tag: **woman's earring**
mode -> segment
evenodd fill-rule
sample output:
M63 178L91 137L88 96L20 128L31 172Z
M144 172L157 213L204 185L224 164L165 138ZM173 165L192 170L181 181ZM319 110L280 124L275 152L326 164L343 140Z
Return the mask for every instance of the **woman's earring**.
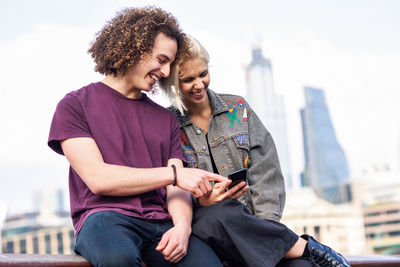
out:
M157 95L159 92L160 87L158 82L156 82L152 87L150 91L150 94L155 95Z

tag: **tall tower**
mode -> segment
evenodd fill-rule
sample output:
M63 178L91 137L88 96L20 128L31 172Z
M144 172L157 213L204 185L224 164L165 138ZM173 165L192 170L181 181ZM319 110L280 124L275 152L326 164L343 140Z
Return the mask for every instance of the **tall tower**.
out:
M308 87L304 87L305 99L305 107L300 111L302 124L305 165L304 173L302 175L302 186L311 186L317 195L333 203L341 203L350 202L352 198L349 180L349 169L347 160L343 150L337 139L326 102L324 92L319 89Z
M291 168L290 163L286 125L286 117L283 97L275 92L273 85L272 69L270 60L263 57L261 48L254 48L252 51L252 60L246 69L247 94L246 98L253 109L257 114L265 126L271 134L275 142L282 170L285 180L287 189L288 188L292 187Z

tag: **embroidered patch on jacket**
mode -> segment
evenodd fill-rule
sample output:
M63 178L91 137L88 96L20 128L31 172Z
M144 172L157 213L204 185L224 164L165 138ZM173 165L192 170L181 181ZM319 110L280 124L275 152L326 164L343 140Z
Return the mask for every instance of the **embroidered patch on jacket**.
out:
M244 160L243 166L246 168L248 168L248 156L249 158L248 153L246 157Z
M189 142L188 141L185 131L182 128L181 130L181 143L184 147L188 149L192 149L192 148Z
M248 121L247 118L247 110L248 109L244 108L243 117L243 121L242 119L243 123L244 123Z
M226 100L226 104L228 105L229 109L229 111L224 114L225 118L227 118L230 122L230 124L228 128L229 130L233 130L233 127L236 121L241 127L245 127L246 123L248 122L247 115L247 106L245 101L244 98L238 97L237 96L234 100L230 100L230 99ZM243 111L242 121L240 118L240 114Z
M246 147L250 146L249 145L249 142L248 135L246 135L242 134L244 135L239 135L234 137L234 138L239 146Z
M240 125L242 124L242 122L238 117L238 108L230 108L228 112L224 113L224 115L230 122L229 130L233 130L233 128L235 121Z
M236 101L239 105L243 105L245 102L243 98L239 97L237 97Z
M187 163L188 161L189 166L195 166L196 160L196 156L194 154L190 154L188 155L184 155L184 158L185 156Z

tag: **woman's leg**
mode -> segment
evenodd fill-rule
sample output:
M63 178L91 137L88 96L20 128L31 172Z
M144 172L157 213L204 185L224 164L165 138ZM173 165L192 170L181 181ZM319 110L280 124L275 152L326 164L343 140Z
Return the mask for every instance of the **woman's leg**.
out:
M275 266L278 267L319 267L308 257L300 257L302 258L290 259L283 259Z
M214 248L218 255L225 255L229 258L248 266L274 266L283 258L298 258L307 255L314 263L326 266L341 266L345 267L350 265L343 256L327 246L320 243L311 237L306 235L300 237L284 225L278 222L270 220L263 220L250 214L245 206L237 200L230 199L212 206L195 210L194 215L192 229L193 233Z
M294 245L287 251L284 257L287 258L298 258L302 256L307 245L307 241L306 240L302 238L298 238L298 239Z
M281 223L269 220L263 220L252 215L250 215L246 207L238 201L230 199L209 207L204 208L200 208L194 211L192 230L193 234L206 242L220 255L225 255L230 259L248 266L275 266L284 256L287 251L298 241L299 237L293 232Z

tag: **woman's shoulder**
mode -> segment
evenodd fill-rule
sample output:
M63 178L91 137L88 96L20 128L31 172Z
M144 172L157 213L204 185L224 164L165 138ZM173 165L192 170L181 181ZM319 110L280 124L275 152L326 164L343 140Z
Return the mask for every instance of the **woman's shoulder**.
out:
M246 99L242 96L230 93L215 93L214 91L214 94L222 100L229 106L233 104L247 104L247 103Z

